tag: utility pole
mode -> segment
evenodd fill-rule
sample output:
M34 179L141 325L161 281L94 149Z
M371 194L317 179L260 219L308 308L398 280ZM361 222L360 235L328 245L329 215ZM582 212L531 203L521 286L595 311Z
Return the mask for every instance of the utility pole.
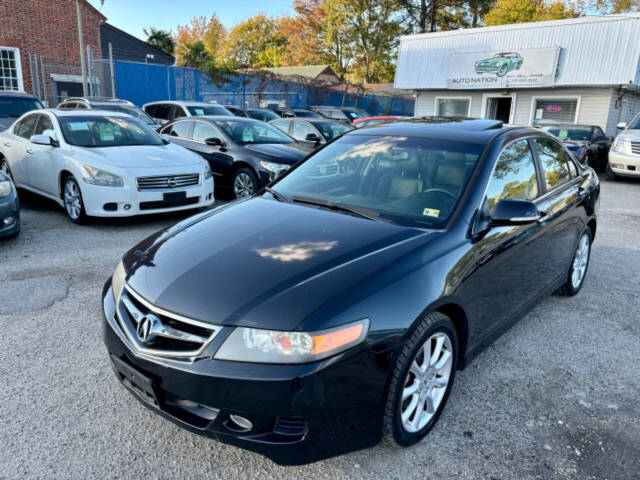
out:
M109 49L109 58L110 68L111 86L111 90L112 98L116 99L116 90L115 77L114 66L113 53L112 44L110 41L108 45Z
M87 80L86 73L85 57L84 50L83 33L82 18L81 11L80 0L76 0L77 19L80 51L80 56L82 76L83 92L83 96L88 96Z
M435 32L436 28L436 0L431 0L430 25L430 32Z

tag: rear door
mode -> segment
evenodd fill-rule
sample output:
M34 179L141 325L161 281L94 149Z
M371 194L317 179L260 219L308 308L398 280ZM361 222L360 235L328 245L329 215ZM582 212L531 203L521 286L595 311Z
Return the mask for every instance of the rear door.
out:
M56 147L45 145L31 144L27 149L27 168L31 186L44 194L58 196L58 168L56 164ZM34 130L33 135L46 135L57 141L58 139L52 120L48 115L40 114Z
M543 215L541 222L546 228L548 251L546 267L550 283L566 275L572 258L578 237L584 227L577 205L584 200L585 191L581 187L583 179L570 156L564 150L560 143L548 137L537 137L532 140L542 174L544 194L537 202L538 208Z
M38 118L38 114L30 114L17 123L15 125L12 131L13 135L9 138L2 138L3 150L8 157L10 169L15 181L19 185L30 185L29 180L27 164L27 149L31 146L30 137L32 136L36 122Z

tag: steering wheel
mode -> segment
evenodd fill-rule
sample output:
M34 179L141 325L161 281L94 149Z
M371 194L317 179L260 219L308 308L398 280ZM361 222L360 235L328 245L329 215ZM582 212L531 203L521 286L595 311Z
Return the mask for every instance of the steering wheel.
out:
M439 193L448 196L455 201L457 201L457 197L455 195L448 191L440 188L430 188L426 190L421 193Z

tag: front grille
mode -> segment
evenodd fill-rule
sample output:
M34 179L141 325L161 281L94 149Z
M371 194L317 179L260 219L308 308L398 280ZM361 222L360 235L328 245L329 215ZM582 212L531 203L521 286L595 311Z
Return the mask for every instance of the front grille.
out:
M140 210L149 210L171 208L190 205L199 203L201 197L190 197L183 200L173 201L155 201L141 202L139 205Z
M640 141L632 141L631 144L631 152L634 154L640 155Z
M118 301L116 312L119 325L136 350L152 355L182 359L192 359L200 355L219 331L221 327L185 317L164 310L149 303L129 287L125 286Z
M191 174L168 175L160 176L137 177L137 182L138 190L170 189L176 188L180 188L199 184L199 174L195 173Z

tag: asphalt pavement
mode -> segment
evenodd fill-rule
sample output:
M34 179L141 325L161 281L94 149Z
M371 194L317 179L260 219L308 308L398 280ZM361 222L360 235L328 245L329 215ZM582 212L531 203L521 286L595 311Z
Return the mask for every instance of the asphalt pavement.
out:
M580 294L571 298L554 295L543 302L459 373L448 404L437 426L422 442L406 450L383 445L304 466L284 468L259 455L191 434L145 409L119 385L109 365L100 334L100 296L103 284L125 251L146 236L183 218L185 214L93 222L85 227L72 224L57 205L22 192L22 232L17 239L0 242L0 479L85 479L94 478L151 479L252 478L521 479L525 478L631 479L640 477L640 181L603 182L599 226L586 282Z

